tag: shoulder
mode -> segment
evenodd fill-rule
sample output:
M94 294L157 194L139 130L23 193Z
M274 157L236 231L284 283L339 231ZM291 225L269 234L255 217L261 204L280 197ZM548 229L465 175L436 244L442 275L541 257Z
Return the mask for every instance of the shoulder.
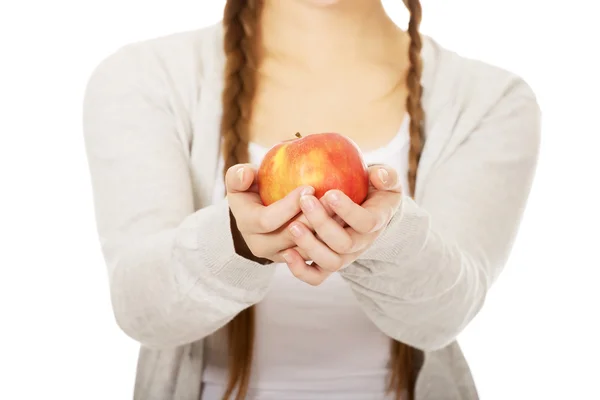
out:
M215 43L219 41L220 32L216 24L207 27L195 30L180 32L126 44L104 57L96 66L90 74L86 89L86 93L104 91L108 87L118 86L141 91L147 94L159 94L171 99L176 98L186 100L193 98L193 91L197 90L207 71L213 67L213 62L219 54L215 50Z
M427 117L426 124L430 127L449 124L445 129L452 138L446 138L448 142L462 142L468 136L491 122L498 125L498 135L510 136L511 132L501 132L502 121L518 124L520 120L533 128L528 131L519 133L529 137L533 146L537 146L541 111L535 94L531 86L519 75L506 69L475 59L466 57L442 46L433 39L425 35L423 53L424 64L423 81L423 103Z

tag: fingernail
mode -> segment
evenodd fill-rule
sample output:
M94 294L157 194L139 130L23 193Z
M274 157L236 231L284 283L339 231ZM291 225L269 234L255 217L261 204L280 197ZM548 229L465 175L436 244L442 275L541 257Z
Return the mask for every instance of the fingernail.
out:
M291 233L294 237L298 237L301 236L302 232L300 227L296 224L292 224L289 228L289 229Z
M386 169L382 168L381 167L378 171L378 175L383 184L386 185L388 181L389 177L389 175Z
M313 195L315 192L314 188L309 186L310 187L305 187L301 192L301 196L309 195Z
M289 264L291 263L291 258L288 253L282 253L282 256L286 263Z
M340 199L338 194L336 192L332 192L328 194L327 199L329 204L333 206L335 206L339 203Z
M312 196L302 196L300 199L301 206L304 212L309 212L313 210L315 206L314 199Z
M240 167L236 172L237 175L240 181L240 183L243 183L244 177L244 167Z

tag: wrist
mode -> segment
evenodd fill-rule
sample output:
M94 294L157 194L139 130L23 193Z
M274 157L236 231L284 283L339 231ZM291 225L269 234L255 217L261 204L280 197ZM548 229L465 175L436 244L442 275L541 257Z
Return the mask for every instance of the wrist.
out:
M233 213L229 209L230 223L230 228L235 252L240 256L248 260L258 263L262 265L267 265L272 263L272 261L268 259L255 256L250 249L247 244L243 236L239 230Z

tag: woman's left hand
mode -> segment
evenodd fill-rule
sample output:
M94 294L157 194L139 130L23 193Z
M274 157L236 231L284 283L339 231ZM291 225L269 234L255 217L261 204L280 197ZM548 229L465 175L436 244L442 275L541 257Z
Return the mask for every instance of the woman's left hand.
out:
M329 191L320 202L315 196L302 196L301 201L301 208L314 233L300 221L292 222L288 228L295 243L299 250L314 262L309 266L306 261L294 248L285 250L281 254L294 276L312 285L319 285L331 274L352 263L372 244L389 222L400 205L402 195L398 175L394 169L386 166L374 166L369 168L370 190L366 200L359 206L343 193L337 190ZM326 204L348 225L344 228L328 214L322 203Z

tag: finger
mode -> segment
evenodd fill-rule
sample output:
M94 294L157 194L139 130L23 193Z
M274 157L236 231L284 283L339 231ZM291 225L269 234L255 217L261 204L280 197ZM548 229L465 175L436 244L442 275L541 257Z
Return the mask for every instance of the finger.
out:
M335 212L338 215L351 227L356 231L360 233L367 233L375 231L381 228L386 222L384 214L375 210L375 212L355 203L347 196L343 192L336 190L327 192L324 196ZM368 197L363 205L370 199Z
M344 228L337 223L334 219L329 216L321 203L314 196L307 195L300 197L300 202L303 213L319 238L323 242L331 249L338 254L344 254L348 253L352 250L353 246L352 240Z
M300 213L300 197L305 194L314 194L314 189L309 186L300 186L283 198L266 207L253 201L249 197L258 195L247 193L238 193L228 196L230 206L236 218L240 231L247 233L268 233L273 232L282 227Z
M257 171L253 165L249 164L238 164L229 168L226 173L225 180L226 189L229 194L244 192L250 192L258 194Z
M227 194L227 199L231 210L238 221L238 227L242 231L244 215L254 215L263 206L260 198L255 189L256 170L251 164L239 164L231 167L227 170L225 177L225 183Z
M368 233L360 233L350 227L346 227L345 229L347 233L350 237L353 244L352 249L344 256L353 260L354 260L353 256L358 256L372 244L377 238L381 232L381 230Z
M290 225L289 229L297 246L304 250L309 258L311 260L315 262L322 268L330 272L334 272L343 267L343 260L341 256L333 251L326 245L315 237L315 236L307 227L300 223L295 222Z
M255 180L251 185L246 192L250 192L258 194L259 192L258 184Z
M283 198L266 207L263 208L258 212L256 224L259 231L266 232L273 232L289 222L300 213L300 197L304 195L312 195L314 192L314 188L307 186L302 186L297 188Z
M307 261L311 259L306 252L298 247L296 245L290 238L291 235L286 230L285 235L280 232L276 233L249 235L248 244L252 249L253 255L260 258L265 258L277 263L285 263L285 260L281 257L281 252L288 249L293 249L298 252L303 259Z
M332 218L342 227L346 227L347 225L343 219L338 215L334 215Z
M228 169L225 176L225 184L228 195L247 191L255 181L257 174L256 168L249 164L237 164Z
M325 279L332 274L314 263L311 265L307 264L304 258L294 249L289 249L282 253L282 257L290 270L295 277L311 285L316 286L322 283Z
M394 168L384 165L377 165L369 167L369 177L370 183L375 190L386 191L390 191L400 193L401 191L401 186L399 176L397 172Z
M339 215L335 214L335 213L323 196L320 200L321 205L322 204L326 211L328 215L332 217L341 227L345 227L346 226L345 222Z
M293 243L292 244L286 247L281 247L278 249L284 249L286 250L281 250L270 258L273 261L277 263L287 263L287 261L283 258L282 254L286 251L289 250L293 250L297 252L304 261L312 261L305 251L301 249Z
M335 213L327 203L323 197L320 202L325 209L328 215L334 219L340 226L344 227L345 223L342 218L335 214ZM310 230L315 231L305 215L302 213L297 216L295 220L306 225Z

